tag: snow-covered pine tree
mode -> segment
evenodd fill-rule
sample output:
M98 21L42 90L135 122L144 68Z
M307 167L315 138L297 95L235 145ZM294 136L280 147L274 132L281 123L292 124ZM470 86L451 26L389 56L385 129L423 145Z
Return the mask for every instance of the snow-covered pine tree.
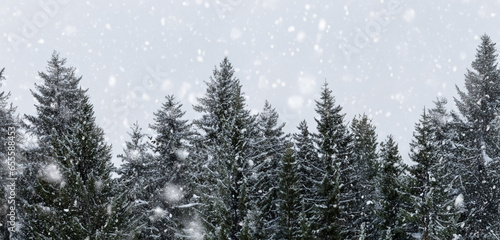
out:
M299 181L300 179L298 174L297 163L295 159L295 153L291 145L286 150L280 162L279 171L279 199L278 203L279 207L279 215L276 234L276 239L293 240L298 240L302 238L301 230L300 215L302 211L300 182Z
M66 58L60 58L58 52L53 52L50 62L48 61L47 73L43 72L39 72L39 76L44 82L40 85L35 83L35 91L31 90L33 96L39 104L35 105L37 116L24 115L29 124L27 125L29 133L38 135L40 148L47 152L51 143L53 135L63 135L67 133L66 130L77 121L79 99L83 90L78 86L82 78L75 75L75 68L65 66L66 62Z
M156 134L153 143L153 150L156 154L149 165L151 166L145 178L148 179L148 191L146 199L150 207L147 212L149 221L148 228L153 230L143 239L173 239L183 235L184 223L190 222L192 218L192 214L191 209L179 206L185 206L189 199L184 196L192 194L189 188L189 180L187 176L188 164L187 158L191 148L190 142L193 135L190 124L183 117L185 113L182 109L182 104L176 101L174 96L168 95L160 110L153 114L155 123L150 125L150 128L154 130Z
M238 239L246 222L248 201L246 188L250 163L256 161L255 144L257 137L256 117L252 115L245 109L246 105L239 80L233 76L234 68L226 57L220 64L220 69L215 69L212 76L207 84L207 91L204 97L198 99L199 105L193 107L198 112L202 113L202 117L193 122L200 134L194 141L196 149L193 153L193 159L197 166L191 174L192 179L196 184L196 190L195 199L200 198L199 215L205 227L206 239Z
M21 136L19 120L15 113L16 109L9 101L10 94L3 91L0 94L0 198L0 239L19 239L17 233L20 229L18 225L23 220L18 218L21 216L21 204L17 195L19 186L19 181L13 181L12 179L20 178L22 175L21 171L22 153L20 146ZM5 79L4 74L4 69L0 69L0 87ZM9 209L11 206L17 208L14 210ZM10 216L14 217L14 221L11 221ZM15 187L14 188L11 195L11 187ZM16 231L9 231L9 228Z
M405 209L406 213L406 218L410 220L407 229L420 239L451 239L456 232L457 226L457 210L454 205L454 200L457 193L453 189L454 176L453 178L449 159L450 155L447 152L450 146L446 135L447 122L449 117L444 106L447 100L437 100L435 108L428 111L424 110L420 120L416 125L412 141L410 144L410 159L417 164L409 167L409 190L410 196L409 207Z
M437 226L433 226L433 231L430 232L430 236L435 239L447 239L458 238L459 234L459 216L464 210L460 203L455 200L460 199L464 191L463 185L459 173L464 171L464 166L457 161L456 148L454 141L460 133L453 131L452 123L452 116L446 109L447 100L444 98L438 98L434 103L434 108L429 109L428 112L430 127L434 138L433 140L439 154L438 162L434 170L435 174L434 178L437 183L436 188L433 194L437 210L433 220L437 222Z
M405 166L399 153L397 144L394 141L392 136L388 136L386 140L380 144L380 165L379 174L377 176L377 186L379 193L379 200L380 207L377 211L378 218L378 235L380 239L389 239L400 240L407 239L407 235L404 226L403 218L401 209L406 201L405 183L403 178L407 167Z
M316 101L316 111L319 116L316 118L318 134L315 136L323 172L322 179L318 187L319 200L316 204L317 208L315 212L316 218L314 230L317 238L324 239L343 239L343 234L347 232L346 225L350 219L348 219L349 209L352 201L351 197L350 179L352 176L352 165L350 161L352 139L347 127L344 122L344 116L341 105L335 106L335 101L326 81L322 88L320 101Z
M77 121L78 97L82 90L78 87L82 77L75 76L75 69L71 67L65 67L66 59L60 58L58 53L54 52L48 62L47 72L39 72L39 76L43 82L42 84L35 84L35 91L30 91L39 104L35 105L37 115L25 115L23 125L27 130L29 137L36 140L35 146L30 146L26 151L27 164L24 169L23 176L21 180L24 187L21 189L20 193L25 210L25 219L34 221L38 213L33 211L35 206L43 200L35 193L35 188L39 180L38 177L43 166L54 160L51 151L51 145L54 136L63 136L69 127L75 125ZM29 222L23 225L22 233L24 233L26 238L32 238L35 231Z
M481 43L477 49L476 59L471 63L473 70L467 70L465 77L465 85L466 91L462 91L457 87L459 98L454 99L460 115L455 121L460 122L464 134L460 143L463 148L462 161L468 171L462 173L466 191L464 196L467 213L465 225L463 229L463 237L467 239L486 239L495 238L500 235L500 216L498 212L500 199L498 186L500 175L499 157L500 149L500 123L499 119L500 107L500 77L497 62L496 46L487 35L482 35Z
M42 201L34 206L38 218L30 222L38 238L51 238L55 236L64 238L77 239L132 239L136 235L138 223L132 215L132 206L126 199L126 195L114 192L115 185L110 175L113 169L111 161L111 147L105 143L103 130L96 126L93 107L83 91L78 108L78 122L74 125L69 127L66 134L62 136L53 136L51 152L54 159L40 170L39 180L35 186L35 191Z
M312 239L312 229L311 225L314 218L315 203L318 201L317 197L318 187L324 173L321 162L318 157L311 134L308 129L307 122L304 120L300 122L298 128L299 132L294 134L293 136L296 152L295 158L296 158L302 202L302 211L300 216L301 222L301 232L303 240Z
M111 163L110 146L105 143L103 130L96 125L93 108L85 91L78 87L78 82L82 79L74 76L74 68L64 67L65 59L61 59L55 52L49 62L48 74L40 73L45 82L43 86L37 86L38 93L33 92L34 97L40 101L37 107L38 116L26 116L27 120L31 123L29 130L37 136L40 143L38 155L44 157L39 163L33 188L33 197L26 208L29 216L26 223L35 239L59 238L66 239L125 239L132 238L135 234L137 225L135 220L131 215L131 206L125 199L125 194L115 195L113 190L115 186L111 178L112 165Z
M250 233L256 238L263 235L268 239L274 239L277 232L279 213L278 208L279 196L279 187L276 183L276 179L279 179L279 168L280 162L283 157L286 147L286 136L283 130L285 123L279 124L279 116L275 109L270 105L268 101L265 101L264 109L259 115L257 122L259 131L258 150L258 155L251 170L252 177L249 180L249 198L252 215L260 215L256 220L260 222L255 224ZM262 229L258 226L261 225Z
M403 211L409 221L407 231L420 239L433 239L431 236L434 231L433 227L438 227L436 220L438 203L435 198L434 194L437 194L437 187L439 183L435 181L437 177L437 171L440 155L438 151L438 146L434 139L429 116L424 108L421 118L415 126L415 130L413 134L413 138L410 144L410 150L409 157L416 164L409 167L409 190L410 196L409 207Z
M433 227L438 225L434 222L436 214L436 203L433 195L436 193L438 183L436 181L436 168L440 157L430 124L430 119L425 108L424 109L421 118L415 126L415 130L413 134L413 138L410 144L410 150L409 157L416 164L409 167L409 177L408 186L410 195L409 204L409 208L402 210L409 222L407 229L408 233L418 237L418 239L432 239L429 233L433 232Z
M148 235L146 234L157 231L149 225L144 224L149 221L147 213L150 208L148 200L152 195L152 188L156 187L148 178L152 168L153 156L151 152L151 146L149 140L149 136L143 133L137 122L132 125L129 135L131 140L126 142L125 145L124 153L119 155L123 163L117 171L120 176L119 181L121 190L126 193L128 200L134 204L133 211L132 211L135 218L139 219L142 226L140 235Z
M142 133L142 129L137 122L132 125L129 135L132 140L125 142L124 154L117 155L123 162L117 172L120 176L121 183L129 190L129 197L133 200L139 202L146 201L141 198L147 197L141 190L150 183L145 182L145 177L147 174L153 157L150 151L151 147L146 134Z
M377 196L375 195L376 178L379 167L377 148L378 144L377 139L376 129L371 120L364 114L354 118L351 125L351 131L353 135L353 166L356 172L353 178L353 183L356 190L353 204L350 212L355 216L349 228L356 229L354 235L358 239L362 234L367 239L376 239L376 226L375 205Z

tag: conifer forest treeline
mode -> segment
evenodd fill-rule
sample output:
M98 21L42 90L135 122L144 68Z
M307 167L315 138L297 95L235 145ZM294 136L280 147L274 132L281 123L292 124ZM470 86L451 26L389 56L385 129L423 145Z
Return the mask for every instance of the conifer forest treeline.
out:
M206 91L193 107L200 117L196 119L185 119L185 107L171 95L167 95L148 127L155 134L149 135L137 124L132 125L123 153L117 157L123 162L119 167L112 165L111 147L104 139L104 130L97 125L92 102L87 90L79 86L83 78L55 51L30 93L36 101L34 115L20 115L4 89L0 94L0 239L89 239L192 239L243 240L276 239L280 240L337 239L367 240L372 239L500 239L500 72L495 44L487 35L483 35L470 69L465 69L465 87L457 86L457 96L450 104L445 98L437 98L431 107L423 108L420 119L415 125L409 153L412 164L404 163L393 136L379 138L372 120L365 113L347 120L342 107L336 103L330 86L325 82L316 101L314 122L301 121L294 133L286 133L276 110L267 100L259 114L252 114L246 104L242 86L228 58L224 58L206 81Z

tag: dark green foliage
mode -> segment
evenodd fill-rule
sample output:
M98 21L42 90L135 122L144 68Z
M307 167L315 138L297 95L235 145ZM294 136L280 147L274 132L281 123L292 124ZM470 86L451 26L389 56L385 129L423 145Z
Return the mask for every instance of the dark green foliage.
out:
M301 194L302 209L301 210L300 220L302 239L313 239L312 229L312 225L314 217L315 208L315 204L318 200L317 195L319 183L321 182L322 176L322 165L317 154L311 134L308 129L307 122L304 120L300 122L298 128L299 132L293 135L296 150L295 159L296 157L298 175Z
M33 93L39 101L37 108L38 116L28 116L30 132L34 134L41 143L38 151L44 158L36 165L37 173L33 187L33 196L27 207L29 232L37 239L41 239L57 237L64 239L84 239L88 237L92 239L125 239L134 238L137 225L135 220L131 215L131 209L128 202L121 195L114 192L115 186L111 178L112 165L111 163L110 146L105 143L103 130L96 125L93 108L85 91L77 87L80 78L74 78L74 69L64 67L65 60L54 54L52 59L49 63L49 74L39 73L45 81L43 86L38 87L39 93Z
M149 219L147 214L150 207L147 200L151 197L152 188L155 186L149 177L153 166L152 162L153 156L149 150L151 147L149 141L147 141L148 136L142 133L141 129L136 122L131 128L132 132L130 134L131 140L126 142L126 147L124 150L124 154L117 156L122 159L123 163L116 173L120 174L119 182L120 190L124 193L127 200L133 203L132 215L139 220L142 226L140 236L144 238L148 235L146 234L156 230L150 226L145 224Z
M41 202L33 206L32 211L36 212L38 218L31 222L35 235L41 238L55 236L73 239L84 239L88 237L95 239L128 239L134 237L137 224L131 216L131 208L125 198L119 195L113 196L113 182L111 178L112 167L111 163L110 146L105 144L102 130L96 126L92 108L86 96L82 96L81 101L79 120L62 138L53 137L52 146L52 154L54 161L43 166L35 190Z
M240 81L234 76L235 70L226 57L208 80L206 93L194 108L201 116L191 124L183 118L182 105L171 95L154 115L154 121L149 127L155 132L151 137L143 133L137 124L133 126L123 154L119 156L123 161L118 178L112 179L111 147L104 141L104 132L97 124L87 91L80 87L81 77L76 77L75 68L65 66L67 61L54 52L45 72L38 73L43 83L36 84L32 94L36 101L36 115L26 117L21 125L15 115L15 108L7 103L10 94L0 92L0 195L0 215L4 220L8 210L6 186L10 152L9 145L15 145L16 167L20 172L16 184L24 186L16 190L16 210L19 231L14 234L6 231L5 221L0 222L0 239L225 239L229 240L284 239L356 239L497 239L500 234L500 144L500 76L495 45L488 36L483 35L471 68L465 75L465 90L458 89L457 112L447 112L445 99L438 99L434 108L423 112L420 121L416 124L409 155L414 165L406 166L399 153L397 144L391 135L378 146L375 126L366 115L358 115L349 127L341 106L336 104L332 91L325 82L316 103L316 132L311 134L305 121L301 122L291 144L276 111L266 100L262 113L254 115L248 110ZM20 146L23 130L35 141ZM0 82L4 78L0 70Z
M277 239L284 239L288 240L301 239L301 229L300 216L302 208L301 199L299 180L297 165L295 158L295 154L293 148L288 148L285 152L280 164L279 179L279 221L277 231Z
M19 179L22 177L22 167L24 164L22 152L20 145L23 139L18 118L15 113L16 107L9 103L10 94L3 91L0 94L0 239L19 239L21 235L16 232L20 230L20 225L23 221L21 207L22 205L18 194L21 187ZM5 79L4 74L4 69L0 69L0 87ZM12 216L15 221L10 221Z
M60 58L58 53L54 52L51 59L48 63L47 72L39 72L39 76L43 81L42 85L35 84L36 91L31 91L34 98L35 98L39 104L35 105L37 114L36 116L25 116L26 120L30 123L27 127L30 133L37 135L40 140L39 144L44 148L48 148L51 143L53 134L58 136L67 134L67 129L78 121L79 99L84 91L78 87L82 77L75 76L75 68L65 66L66 62L66 58Z
M465 191L464 197L467 211L465 218L465 226L462 230L462 236L467 239L492 239L500 234L500 218L498 214L500 196L497 184L500 168L498 163L500 150L498 143L500 134L498 126L498 117L500 109L500 76L498 71L496 47L488 35L482 35L481 43L477 50L476 59L471 63L473 70L467 70L465 77L465 92L456 87L459 97L455 102L460 114L455 116L455 131L463 133L463 136L456 140L460 157L459 162L466 167L460 174L464 183Z
M453 234L458 234L457 229L458 211L454 204L454 200L458 194L453 185L454 179L449 154L447 154L449 145L445 138L449 116L444 107L446 100L437 100L435 108L427 111L425 109L419 122L415 127L414 137L411 143L410 157L416 164L409 168L409 191L411 195L409 207L405 210L407 211L406 216L410 222L407 228L410 232L418 233L422 239L448 239L453 238Z
M411 197L411 205L408 210L408 216L414 224L413 229L408 230L420 233L423 239L430 239L431 232L434 232L433 226L438 226L433 222L436 215L436 203L433 195L437 193L436 170L440 156L437 150L437 145L434 141L434 137L430 127L430 120L425 108L420 120L416 125L412 141L410 144L410 159L417 163L409 168L410 178L409 185Z
M194 141L196 149L192 155L197 168L190 174L196 183L195 191L200 201L200 216L205 226L207 239L237 239L241 234L247 215L247 205L248 199L246 191L247 177L249 170L249 163L256 160L255 144L258 132L255 117L247 110L244 97L241 91L239 80L233 77L234 70L226 57L220 64L220 69L215 69L208 86L205 96L198 99L200 104L194 107L196 111L202 113L202 117L194 122L200 134Z
M344 114L341 113L343 107L336 105L331 91L325 83L322 89L320 101L316 101L316 111L319 116L315 119L317 123L317 128L316 143L318 147L318 152L322 166L321 171L323 175L318 187L318 200L316 203L316 220L313 228L317 238L343 239L342 234L344 232L347 219L341 216L349 211L348 206L352 204L351 198L352 192L350 188L350 183L353 171L350 157L352 144L351 136L344 122Z
M283 157L286 148L285 143L286 136L283 130L284 124L278 124L279 117L275 109L266 101L263 111L259 115L257 120L259 132L257 151L259 152L256 158L256 161L251 169L251 176L249 180L249 188L251 192L250 197L251 202L249 204L252 208L252 213L257 215L258 221L262 222L262 229L260 229L255 225L251 232L256 238L264 237L274 239L276 234L278 234L277 228L279 215L279 187L276 181L279 177L280 162Z
M406 198L404 174L406 168L399 153L397 145L394 141L392 136L388 136L387 140L381 143L380 156L380 173L377 177L377 186L380 192L379 200L380 208L378 211L379 222L378 227L380 239L406 239L407 235L403 224L404 222L401 209L405 206Z
M379 166L377 148L378 144L376 130L370 119L365 115L361 115L353 119L351 127L351 131L353 135L353 167L355 170L352 180L354 191L353 203L350 212L354 217L349 223L353 237L359 238L363 235L366 239L372 239L376 238L376 230L375 203L377 201L376 188L376 179Z
M189 151L191 147L190 142L193 134L187 120L182 119L185 113L181 110L182 104L176 102L174 96L169 95L159 111L155 113L155 123L150 126L156 133L153 143L153 151L157 154L151 161L149 171L145 177L148 181L149 187L146 200L149 204L149 208L147 212L150 225L152 230L145 239L170 239L182 234L182 229L185 227L184 222L191 220L191 209L177 207L187 203L186 195L190 194L188 187L188 179L186 175Z

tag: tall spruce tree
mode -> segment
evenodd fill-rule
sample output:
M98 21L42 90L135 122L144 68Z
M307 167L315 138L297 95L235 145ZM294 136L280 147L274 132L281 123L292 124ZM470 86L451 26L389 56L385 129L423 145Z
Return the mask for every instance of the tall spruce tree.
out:
M150 205L148 201L152 196L152 190L156 185L153 184L148 177L152 170L153 155L151 152L151 145L148 139L150 137L143 133L137 122L131 126L130 141L125 142L124 154L117 155L123 162L117 172L120 176L119 181L119 186L126 195L128 200L133 203L133 208L132 213L139 221L142 225L140 236L145 238L149 232L158 232L153 226L144 224L149 221Z
M318 200L317 195L319 183L322 181L323 172L322 165L318 157L311 134L308 129L307 122L304 120L300 122L298 128L299 132L294 134L293 137L295 144L296 152L295 156L297 164L297 170L299 178L300 191L302 208L300 218L301 234L302 240L313 239L312 228L313 219L315 219L314 212L315 214L315 205Z
M276 239L285 239L287 240L302 239L303 234L301 233L300 216L302 210L301 195L301 191L299 181L300 179L298 174L297 163L295 159L295 154L293 149L290 145L286 150L282 159L280 162L279 171L279 203L278 201L279 208L279 215L276 234Z
M410 206L407 213L408 217L412 222L407 230L424 239L431 239L431 232L434 232L433 227L438 225L434 222L436 214L436 202L434 196L438 184L436 181L437 174L436 169L440 156L434 138L433 133L431 129L429 116L424 108L420 121L416 125L412 140L410 144L410 151L409 155L411 160L417 164L409 167L409 191L411 195Z
M313 228L316 233L316 237L322 239L342 239L346 229L345 227L348 220L344 214L348 212L351 202L350 181L352 166L349 161L350 159L352 139L347 127L344 122L344 114L341 113L342 109L339 105L335 106L335 101L326 81L322 89L320 100L316 102L316 111L319 116L316 118L318 134L316 136L316 143L318 147L318 152L323 165L322 167L323 173L322 179L318 187L319 200L316 204L317 209L315 213L317 219Z
M465 77L465 85L466 91L462 91L457 87L459 98L454 100L461 116L455 120L460 123L464 135L460 143L463 148L462 160L468 171L462 173L466 191L464 196L466 208L468 210L462 236L467 239L493 239L500 235L500 218L498 214L500 197L497 185L500 174L499 158L500 148L498 144L500 140L500 128L498 116L500 109L500 77L497 64L497 55L495 45L487 35L482 35L481 43L477 49L476 58L472 63L472 70L467 70Z
M191 176L196 184L196 196L199 196L200 206L199 210L201 219L204 224L207 239L240 239L247 214L247 184L249 164L255 161L255 145L257 134L256 118L247 109L239 80L233 77L234 69L226 57L220 64L220 69L215 69L212 76L207 84L207 91L204 97L198 99L199 104L193 108L202 114L201 118L193 121L200 134L194 141L197 150L192 154L198 166Z
M30 137L36 139L36 145L29 148L26 152L26 157L28 161L23 174L24 188L21 194L24 205L27 206L25 218L35 220L37 213L32 209L42 201L35 191L36 186L39 180L38 176L42 167L53 161L54 157L51 151L51 146L54 136L62 137L70 126L76 125L77 120L78 98L82 90L78 87L82 77L75 76L75 69L71 67L65 67L66 59L60 58L58 53L54 52L51 58L48 62L47 72L39 72L39 76L43 80L43 84L35 84L36 91L30 91L39 104L35 105L37 115L33 116L24 115L25 120L24 124ZM23 232L26 238L34 238L34 229L28 221L24 226Z
M377 177L377 186L379 193L379 199L378 199L380 207L377 212L379 224L378 223L379 239L391 239L398 240L407 239L404 223L404 218L401 211L404 206L406 195L404 176L406 168L399 153L397 144L394 141L392 136L388 136L386 140L380 144L380 173Z
M378 147L376 129L369 118L363 114L353 119L351 126L351 131L353 135L353 166L356 172L353 178L353 184L356 190L353 204L350 212L355 216L350 227L354 231L353 235L358 239L363 235L368 239L377 239L376 228L375 205L377 196L375 193L376 179L379 168L377 145Z
M416 124L413 138L410 144L410 159L417 164L409 167L409 190L411 195L409 208L405 209L407 217L411 222L407 229L412 232L421 239L452 239L456 233L457 225L457 210L453 203L457 193L453 191L453 186L451 183L453 179L450 174L449 156L443 146L447 145L447 136L443 135L448 119L446 109L444 109L445 100L438 100L435 108L428 111L424 110L420 121Z
M279 179L279 170L280 162L283 157L286 147L286 136L283 130L285 123L279 124L279 116L275 109L266 100L263 111L259 115L257 122L259 131L258 148L259 153L253 166L251 172L253 176L249 183L249 189L250 206L255 206L254 213L258 219L252 219L262 223L254 225L256 227L250 231L254 238L258 238L264 236L268 239L274 239L277 233L279 213L278 207L279 197L279 187L276 180ZM263 229L258 229L260 224Z
M447 100L444 98L439 98L434 102L435 106L428 111L431 132L433 133L433 140L439 156L437 165L434 170L435 171L434 178L437 185L433 195L435 199L436 211L435 220L438 226L433 226L434 231L431 232L431 237L437 239L445 239L458 238L460 225L459 218L460 214L464 212L464 210L460 203L456 201L464 191L463 185L459 173L464 171L464 166L457 161L456 148L454 141L461 132L453 131L451 114L446 109Z
M79 86L82 77L75 76L75 68L71 67L66 67L66 58L60 58L58 53L54 52L51 58L48 62L47 72L39 72L39 76L44 82L40 85L35 83L35 91L31 90L31 93L39 104L35 105L37 116L24 115L29 124L27 126L30 133L36 134L39 139L40 146L45 152L49 149L52 142L53 136L59 136L67 134L67 129L74 125L78 121L79 101L83 91Z
M151 187L147 201L150 207L148 211L149 219L149 224L153 230L146 239L173 239L183 235L184 223L190 221L192 213L189 208L179 208L187 203L188 199L186 196L191 194L188 185L187 171L188 157L191 147L190 142L193 135L190 124L183 117L185 113L181 108L182 104L176 102L174 96L168 95L160 110L155 113L155 123L149 126L156 132L153 144L153 150L156 154L151 163L148 173L145 177L149 182L149 186Z
M44 80L44 85L36 85L38 92L32 92L38 102L36 106L38 115L25 117L30 124L29 129L39 140L39 156L43 156L37 167L36 178L33 186L34 196L29 203L26 210L29 216L27 223L34 238L41 239L51 238L74 239L126 239L134 237L137 225L135 219L131 217L131 206L125 199L123 194L115 194L113 190L115 186L111 178L112 165L111 163L110 146L105 143L103 130L96 125L93 108L85 91L78 86L81 77L75 77L75 68L65 67L66 59L60 59L56 52L49 62L48 73L40 73L40 77Z
M20 129L19 119L16 115L16 107L9 103L10 93L3 91L0 94L0 185L0 220L0 239L21 239L17 233L21 230L20 225L23 221L21 211L22 203L20 203L18 195L20 186L18 179L22 177L22 166L24 163L20 144L22 137ZM0 69L0 87L5 79L4 74L4 69Z

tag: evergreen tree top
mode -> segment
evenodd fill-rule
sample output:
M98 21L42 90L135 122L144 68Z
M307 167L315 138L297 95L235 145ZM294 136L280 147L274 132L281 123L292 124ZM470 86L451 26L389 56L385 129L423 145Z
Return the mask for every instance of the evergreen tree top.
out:
M487 74L493 72L497 70L497 58L498 54L496 54L496 49L495 47L496 43L492 42L488 35L484 34L481 38L481 45L477 49L476 55L476 59L471 64L474 69L480 74Z
M168 95L165 97L166 101L162 105L161 109L154 114L155 118L154 117L155 124L150 127L155 130L160 130L163 124L170 124L170 127L175 127L172 125L177 124L184 125L189 121L185 120L179 120L185 115L185 111L182 111L182 104L176 101L174 95Z
M280 124L278 125L279 116L275 109L270 104L266 99L263 111L259 114L259 123L261 130L263 133L265 137L270 137L274 136L279 137L283 135L284 135L283 129L285 125L285 123Z
M366 114L362 114L357 117L354 118L351 124L351 129L353 133L355 140L361 140L361 136L365 134L368 134L376 139L377 135L375 130L375 126L373 126L372 121Z
M467 143L471 156L482 158L486 162L491 161L489 156L493 156L500 152L498 145L498 128L494 127L495 123L500 112L500 75L497 66L497 57L495 45L486 34L481 37L481 43L477 49L476 58L472 63L473 70L467 70L465 77L465 85L466 91L462 91L456 86L459 98L455 98L455 102L462 118L457 115L453 115L456 121L461 127L464 132Z
M431 124L429 115L427 114L427 110L424 108L422 113L419 122L415 124L415 130L413 134L413 138L410 144L411 149L409 155L410 159L418 164L414 166L413 170L417 171L421 168L427 169L438 160L431 154L434 154L434 146L432 145L434 138L433 133L431 129Z
M54 51L52 55L50 60L48 61L48 65L46 69L47 73L43 72L39 72L39 76L43 79L46 87L51 87L51 85L60 86L70 89L78 89L78 87L82 77L78 77L75 75L76 69L73 67L66 67L66 58L60 58L59 53Z
M210 81L205 81L207 88L205 96L197 99L200 104L193 106L195 111L211 115L219 120L227 118L229 114L236 89L236 86L239 85L239 81L233 77L234 71L226 56L220 65L220 70L216 66L213 71L213 75L210 77ZM203 123L208 124L209 119L204 119L205 121L200 120L196 125L202 125ZM204 117L208 118L208 116Z
M3 92L0 92L0 107L3 109L5 109L7 105L7 100L10 96L10 91L9 93L5 93L5 91L1 91ZM0 86L2 86L2 81L4 81L5 80L4 73L5 68L2 68L0 71Z
M387 162L393 163L402 162L402 158L399 152L398 148L398 144L394 141L394 137L391 135L389 135L386 140L387 141L380 143L381 149L381 158L385 160Z
M335 105L335 99L332 93L332 91L329 87L327 82L325 81L322 87L321 96L320 95L320 100L315 100L316 104L316 112L320 114L320 117L326 117L333 113L333 114L338 113L343 109L340 105L336 106Z
M181 108L183 105L176 101L174 95L167 95L165 104L163 102L161 109L154 113L155 118L154 119L155 123L150 125L150 128L154 130L157 134L153 143L155 152L160 154L164 158L175 158L173 152L187 147L186 141L190 140L192 135L191 126L187 120L182 119L185 113Z
M39 72L39 76L43 81L42 85L35 83L35 91L31 90L33 96L39 104L35 104L37 116L32 116L24 115L30 124L27 126L30 131L36 134L46 143L52 134L62 134L71 125L77 122L78 111L81 105L81 96L86 94L87 90L83 90L79 85L81 77L75 77L75 68L65 66L66 62L66 58L61 58L57 52L54 52L51 58L48 62L47 72Z
M353 142L356 147L353 148L353 152L359 157L363 159L363 160L376 159L378 142L377 141L377 135L375 126L372 124L372 120L365 114L359 115L352 120L351 126L351 130L353 137Z
M343 108L339 105L335 105L335 99L332 93L332 91L329 87L327 82L325 81L322 88L321 96L319 101L316 100L316 111L319 115L319 119L314 118L318 125L318 131L322 134L327 133L324 131L335 131L336 129L329 129L330 127L334 128L343 125L343 122L345 114L342 114L341 112Z
M297 128L299 131L299 133L295 133L294 136L294 138L298 138L296 137L301 136L306 137L310 135L310 133L308 129L308 126L306 120L302 120L297 127Z
M335 106L335 100L331 90L329 88L327 82L325 82L322 88L321 96L319 101L316 101L316 110L320 118L315 118L317 125L318 134L316 136L316 140L320 150L326 159L330 158L333 154L337 154L340 158L344 159L350 150L350 143L352 140L347 126L345 125L344 120L345 114L341 113L342 109L340 105Z

